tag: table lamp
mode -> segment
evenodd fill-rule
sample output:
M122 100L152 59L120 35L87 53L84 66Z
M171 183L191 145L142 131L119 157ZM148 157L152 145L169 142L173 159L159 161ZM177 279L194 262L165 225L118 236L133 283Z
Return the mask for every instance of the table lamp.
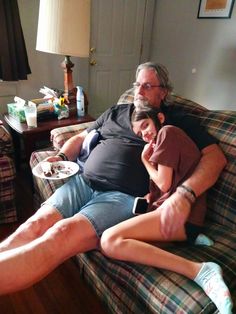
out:
M61 65L64 70L64 96L67 103L75 102L76 96L76 88L74 87L72 75L72 67L75 65L70 61L70 56L79 57L89 57L90 25L90 0L40 0L37 37L36 50L65 56L65 58Z

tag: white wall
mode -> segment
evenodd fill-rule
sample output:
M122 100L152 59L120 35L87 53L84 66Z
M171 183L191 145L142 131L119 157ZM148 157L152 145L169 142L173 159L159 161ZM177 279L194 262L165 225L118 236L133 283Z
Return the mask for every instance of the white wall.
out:
M200 103L210 109L223 109L236 110L236 5L235 3L231 19L197 19L199 0L180 0L176 1L170 0L157 0L156 7L156 14L152 42L152 52L151 59L166 65L170 73L174 87L175 92ZM196 73L192 73L192 69L196 69Z
M165 64L169 70L175 88L175 92L198 102L211 109L227 109L236 110L236 41L236 3L233 10L231 19L197 19L199 0L156 0L156 14L151 46L152 53L150 59ZM32 72L27 81L0 83L0 113L6 111L6 104L13 101L15 95L27 99L37 98L43 96L37 91L44 85L51 87L63 88L63 74L60 64L64 57L37 51L35 50L36 40L39 0L18 0L23 30L30 64ZM73 77L75 85L81 84L86 87L83 81L87 60L72 58L74 64ZM192 75L192 69L196 69L196 73ZM79 76L80 72L84 75Z
M7 111L6 103L14 102L13 100L15 95L27 100L34 98L40 98L44 96L38 90L45 85L46 86L53 88L63 89L64 82L63 71L60 65L64 57L62 56L36 51L36 43L37 29L39 6L39 0L18 0L18 4L20 13L22 27L23 31L30 65L32 74L28 75L28 80L24 80L16 82L0 82L0 114ZM79 58L71 58L71 60L74 64L73 78L74 84L78 85L79 62ZM83 61L79 63L83 65Z

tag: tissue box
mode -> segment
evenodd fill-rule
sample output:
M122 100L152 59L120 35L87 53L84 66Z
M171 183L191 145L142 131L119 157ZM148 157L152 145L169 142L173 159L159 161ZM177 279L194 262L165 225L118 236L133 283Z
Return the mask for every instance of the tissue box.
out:
M38 99L35 99L29 100L37 105L37 120L42 120L54 118L58 118L54 111L54 108L52 100L54 98L50 98L44 99L46 98L42 98ZM8 114L15 118L16 119L20 122L26 122L25 113L23 108L19 103L15 102L16 103L11 103L7 105L8 110Z
M45 120L55 118L57 117L54 111L53 98L54 97L49 98L42 98L29 100L37 105L37 120Z
M26 121L24 109L17 104L18 103L9 103L11 104L7 104L8 111L9 115L10 115L15 118L20 122L24 122Z

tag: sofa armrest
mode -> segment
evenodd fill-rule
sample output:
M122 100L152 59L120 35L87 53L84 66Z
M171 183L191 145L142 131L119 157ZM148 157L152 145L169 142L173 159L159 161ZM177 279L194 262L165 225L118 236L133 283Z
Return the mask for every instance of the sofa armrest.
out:
M4 124L0 123L0 154L3 155L12 155L13 151L13 147L12 140L10 133L7 130L3 125Z
M51 133L51 139L53 146L56 150L60 150L60 149L66 141L74 135L75 135L81 132L91 126L93 122L86 122L88 123L83 123L75 125L57 128L52 130Z

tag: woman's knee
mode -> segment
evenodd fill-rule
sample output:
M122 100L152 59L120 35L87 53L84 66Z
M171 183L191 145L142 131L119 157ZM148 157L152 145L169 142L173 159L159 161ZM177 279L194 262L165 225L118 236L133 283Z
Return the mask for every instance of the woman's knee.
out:
M123 238L119 235L115 234L109 229L103 232L100 242L100 246L103 253L105 255L112 258L117 258L117 257L119 253L119 248L121 247L123 240Z

